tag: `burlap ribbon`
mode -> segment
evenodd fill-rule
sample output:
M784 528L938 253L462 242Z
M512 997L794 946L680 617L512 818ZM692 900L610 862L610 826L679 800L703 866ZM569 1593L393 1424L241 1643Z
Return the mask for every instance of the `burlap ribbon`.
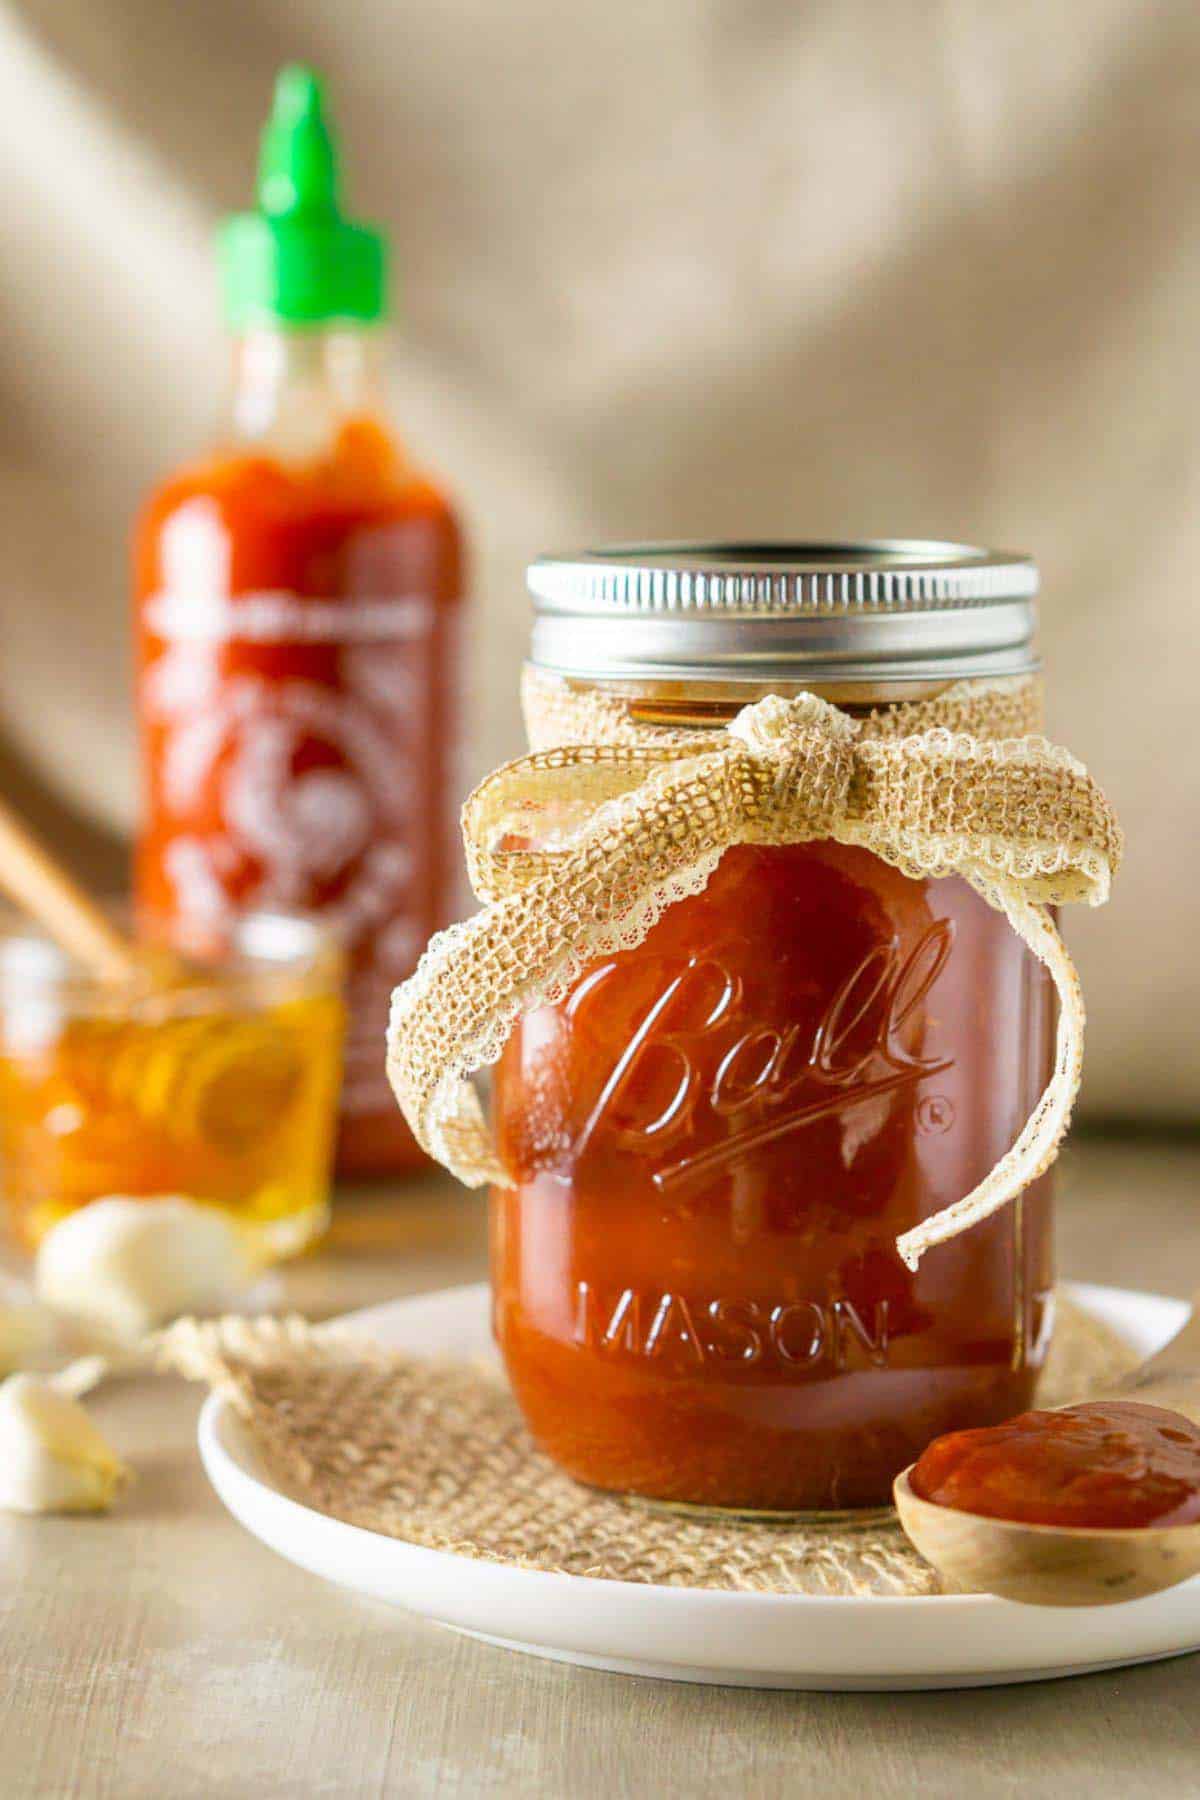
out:
M703 888L725 849L737 844L779 845L826 839L863 847L915 879L958 873L1000 912L1053 976L1060 1003L1054 1074L1014 1144L975 1189L898 1240L899 1253L912 1269L923 1252L1004 1206L1050 1164L1067 1128L1081 1073L1084 1014L1078 979L1048 907L1070 901L1103 904L1121 853L1120 830L1103 794L1077 759L1040 736L990 736L1037 703L1033 683L953 687L935 699L858 720L812 694L760 699L718 731L660 730L635 725L616 704L593 714L589 729L614 741L557 744L509 763L484 781L464 808L463 826L472 883L484 906L473 918L433 938L415 973L394 994L388 1044L388 1076L420 1144L468 1184L507 1183L469 1075L497 1059L518 1016L563 995L594 958L639 944L667 906Z

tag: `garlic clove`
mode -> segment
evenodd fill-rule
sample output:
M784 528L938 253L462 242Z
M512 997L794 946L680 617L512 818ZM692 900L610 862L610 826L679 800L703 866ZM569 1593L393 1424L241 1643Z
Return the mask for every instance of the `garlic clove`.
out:
M29 1513L105 1511L131 1476L77 1400L57 1390L47 1379L18 1373L0 1383L0 1509Z
M182 1313L211 1311L227 1304L246 1274L244 1255L233 1225L218 1212L181 1197L142 1199L114 1196L93 1202L62 1220L44 1239L36 1256L35 1287L41 1302L85 1320L127 1344Z

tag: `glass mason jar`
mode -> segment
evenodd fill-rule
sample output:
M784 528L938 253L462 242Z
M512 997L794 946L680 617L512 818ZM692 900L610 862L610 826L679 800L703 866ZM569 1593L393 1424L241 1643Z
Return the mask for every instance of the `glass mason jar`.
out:
M1049 977L1001 916L959 877L913 880L861 848L820 842L727 850L704 891L671 907L640 946L598 959L560 1002L532 1010L515 1027L495 1075L498 1153L514 1185L493 1192L495 1330L518 1402L537 1441L566 1471L589 1485L673 1503L761 1512L841 1511L886 1503L893 1477L938 1433L998 1421L1028 1406L1052 1328L1051 1182L1044 1176L1001 1213L927 1254L914 1274L898 1258L895 1238L968 1192L1012 1144L1053 1068L1055 1001ZM951 544L879 544L654 548L542 561L530 573L537 609L531 664L546 713L616 698L633 722L709 728L763 694L812 691L859 716L937 694L952 683L1014 681L1035 670L1033 563ZM571 736L553 725L534 738Z

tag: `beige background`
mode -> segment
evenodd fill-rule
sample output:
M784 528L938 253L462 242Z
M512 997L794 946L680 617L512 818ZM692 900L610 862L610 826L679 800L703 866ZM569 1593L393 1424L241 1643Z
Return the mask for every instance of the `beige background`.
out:
M413 445L454 482L468 510L476 558L474 772L517 746L515 687L526 618L520 570L539 548L636 535L882 533L956 535L1033 550L1043 563L1053 728L1100 772L1120 806L1132 842L1117 900L1106 913L1071 920L1094 1018L1086 1102L1092 1114L1193 1120L1200 1083L1200 970L1188 883L1196 877L1194 572L1200 559L1200 8L1183 0L646 0L437 0L174 0L12 0L0 9L0 525L0 700L8 784L92 866L115 870L134 804L126 676L125 534L140 491L206 440L224 377L208 239L217 214L248 199L256 135L277 63L302 55L330 73L356 209L390 224L403 277L392 396Z

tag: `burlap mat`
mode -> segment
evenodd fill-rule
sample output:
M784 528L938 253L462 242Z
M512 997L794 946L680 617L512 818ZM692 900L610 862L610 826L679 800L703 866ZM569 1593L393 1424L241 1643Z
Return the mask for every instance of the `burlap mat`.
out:
M340 1329L314 1328L296 1319L232 1319L211 1323L181 1322L163 1336L166 1364L223 1392L244 1419L268 1473L296 1499L341 1520L425 1547L533 1569L628 1581L730 1590L829 1595L920 1595L938 1592L938 1580L890 1519L855 1526L708 1520L656 1510L578 1487L533 1446L499 1370L480 1364L435 1363L388 1355ZM1058 1404L1107 1387L1139 1359L1113 1332L1061 1299L1057 1332L1039 1392L1039 1403Z

